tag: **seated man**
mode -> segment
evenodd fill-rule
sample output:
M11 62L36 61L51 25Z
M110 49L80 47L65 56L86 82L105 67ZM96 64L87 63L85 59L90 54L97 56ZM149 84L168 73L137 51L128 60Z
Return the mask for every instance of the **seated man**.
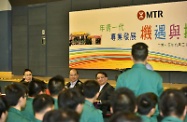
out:
M27 86L28 86L31 81L35 80L36 82L36 80L41 81L41 80L34 78L33 79L32 72L30 69L25 69L23 73L23 78L20 82ZM42 80L42 82L43 82L43 81Z
M138 96L137 100L138 108L138 112L141 117L143 121L148 122L157 122L157 118L155 121L155 119L151 119L151 116L154 115L154 114L156 110L157 100L157 96L153 93L152 93L148 92L150 93L145 93Z
M61 109L57 110L53 110L46 113L43 119L43 122L79 122L80 115L76 112L74 110L68 109Z
M114 113L122 111L127 112L136 113L137 109L136 104L136 98L134 94L130 89L126 88L120 88L115 91L114 92L111 96L111 112Z
M35 118L34 118L33 122L42 122L43 118L46 112L47 113L49 111L54 109L54 102L53 98L49 95L43 94L39 94L41 95L37 95L34 99L32 105L33 103L33 109L35 114Z
M64 109L68 108L69 109L75 110L77 113L81 114L83 106L84 101L84 97L76 90L78 89L73 88L71 89L67 89L61 92L58 97L58 104L59 108Z
M0 96L0 122L6 122L6 119L8 114L7 109L8 111L8 105L7 101L6 101L4 96Z
M71 69L69 75L70 83L69 81L66 85L67 88L77 88L80 92L81 94L82 92L82 84L83 84L79 79L79 74L77 70L75 69Z
M27 102L26 107L22 110L22 114L29 120L33 120L34 116L33 108L32 104L33 100L34 99L36 95L43 94L46 88L45 83L37 80L34 80L30 82L28 86L29 91L28 93L29 95L26 102Z
M65 86L64 79L62 76L58 75L53 77L49 80L48 87L49 91L51 96L54 98L55 104L55 109L58 109L58 97L59 93L63 90Z
M106 73L104 72L98 72L96 75L97 82L98 82L100 86L99 95L96 101L98 103L97 105L100 110L102 110L104 116L106 116L109 112L110 114L110 97L111 95L114 91L114 87L113 87L107 82L108 78Z
M85 97L85 101L82 114L81 117L80 122L103 122L104 120L103 121L102 111L99 110L94 107L93 103L98 97L99 93L99 89L100 87L98 83L96 82L98 81L92 80L88 80L84 83L83 88L83 93Z
M5 88L5 92L7 101L10 106L9 110L8 111L8 115L7 122L29 122L21 112L21 109L25 107L26 103L26 99L27 95L26 96L27 91L25 86L23 84L19 83L16 83L9 85Z
M161 122L183 122L186 115L186 100L185 96L182 92L182 91L175 89L166 89L168 90L164 91L160 98L159 106L161 115L164 117Z

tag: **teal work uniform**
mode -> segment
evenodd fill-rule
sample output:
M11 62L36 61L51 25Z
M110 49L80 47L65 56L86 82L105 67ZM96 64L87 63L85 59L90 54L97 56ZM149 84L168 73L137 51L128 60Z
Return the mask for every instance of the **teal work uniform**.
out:
M42 121L35 118L34 118L32 122L42 122Z
M33 98L27 98L26 105L24 109L22 110L22 114L28 119L31 121L34 119L34 114L32 102L33 102Z
M54 109L58 109L58 100L56 98L52 98L54 99Z
M163 119L161 122L184 122L178 118L169 116L164 118Z
M187 116L186 114L184 121L185 122L187 122Z
M142 120L142 122L152 122L150 117L148 117L145 115L140 115L140 116Z
M137 96L144 93L151 92L155 93L158 96L160 96L163 91L162 78L159 74L153 71L146 69L146 66L143 64L134 64L132 68L119 75L118 79L117 80L116 89L120 88L121 87L126 87L132 90L135 94Z
M7 120L6 122L30 122L28 119L24 118L23 114L21 113L22 112L12 107L10 107L8 111L8 115Z
M80 122L104 122L102 114L102 110L101 112L100 110L95 108L93 104L94 103L92 103L88 101L86 99L83 107L83 110L81 115Z

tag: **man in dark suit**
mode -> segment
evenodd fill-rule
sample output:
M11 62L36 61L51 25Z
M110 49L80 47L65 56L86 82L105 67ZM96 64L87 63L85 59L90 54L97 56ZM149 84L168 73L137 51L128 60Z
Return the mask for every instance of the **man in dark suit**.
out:
M77 88L82 94L82 88L83 84L79 79L79 74L77 70L75 69L71 69L69 75L70 83L69 81L66 85L66 88Z
M114 90L114 87L113 87L107 82L108 78L107 74L104 72L98 72L96 75L97 82L99 83L100 87L99 93L100 93L96 101L97 103L98 108L101 110L102 110L104 117L109 113L110 109L110 99L109 99Z

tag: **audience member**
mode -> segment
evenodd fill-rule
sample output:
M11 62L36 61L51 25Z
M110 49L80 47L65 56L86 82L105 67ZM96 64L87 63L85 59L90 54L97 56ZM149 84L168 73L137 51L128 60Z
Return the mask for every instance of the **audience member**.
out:
M71 89L67 89L61 92L58 97L58 104L59 108L64 109L68 108L69 109L75 110L77 113L81 114L83 108L84 98L77 90L78 89L73 88Z
M0 122L6 122L6 119L8 114L7 109L8 111L8 104L5 98L5 96L0 96Z
M61 109L57 110L53 110L48 112L44 115L43 122L79 122L80 115L76 112L74 110L68 109Z
M111 95L114 91L114 87L113 87L107 82L108 78L107 74L104 72L98 72L96 75L97 82L98 82L100 86L99 95L96 101L97 105L97 107L101 110L102 110L104 117L108 115L109 112L110 114L110 97Z
M184 94L186 98L187 101L187 86L183 87L182 86L181 90ZM184 121L185 122L187 122L187 116L186 114Z
M26 107L23 109L22 113L27 119L32 120L33 120L34 116L33 108L32 103L35 96L39 94L43 94L46 88L45 83L37 80L34 80L30 82L28 86L29 91L28 93L29 95L26 102L27 102Z
M118 112L116 113L110 118L109 122L148 122L146 121L142 121L141 118L134 113L121 111L122 112Z
M58 97L59 93L63 90L65 86L65 82L63 77L59 75L53 77L49 80L48 87L49 91L51 96L54 98L55 103L54 106L55 104L55 109L58 109Z
M26 103L27 91L26 87L23 84L19 83L15 83L10 85L9 85L5 88L6 98L8 103L10 107L8 111L8 113L7 122L28 122L29 120L28 121L22 113L21 114L21 109L25 107Z
M154 115L154 114L156 110L156 106L158 101L157 100L157 96L153 93L148 92L150 93L145 93L138 96L137 101L138 108L138 112L141 117L143 121L144 122L157 122L157 120L153 119L151 119L151 116Z
M98 97L99 93L99 89L100 87L98 83L96 82L98 81L92 80L88 80L84 83L83 88L83 93L85 97L85 101L82 114L81 115L80 122L101 122L105 121L103 119L102 112L94 107L93 103Z
M130 89L126 88L120 88L115 91L114 92L111 96L111 112L114 113L122 111L129 113L127 112L136 113L137 111L136 102L136 98L134 94Z
M132 56L132 58L135 64L132 67L132 68L121 74L119 76L117 80L116 89L117 89L121 87L127 87L132 90L135 94L137 96L144 93L148 92L152 92L156 94L158 96L160 96L163 91L162 78L159 74L153 71L148 70L145 65L147 59L148 53L148 46L144 43L140 42L135 44L132 46L132 52L131 50Z
M82 92L82 84L83 84L79 79L79 74L77 70L75 69L71 69L69 75L70 83L69 81L66 85L67 88L77 88L80 92L81 94Z
M161 115L164 117L162 121L160 122L183 122L184 119L186 115L186 100L185 96L180 90L174 89L166 89L168 90L164 91L160 98L159 106Z
M54 109L54 100L50 95L44 94L39 94L41 95L37 95L34 99L32 105L33 103L33 108L35 116L34 120L32 121L35 122L42 122L43 118L46 112L47 113L49 111Z

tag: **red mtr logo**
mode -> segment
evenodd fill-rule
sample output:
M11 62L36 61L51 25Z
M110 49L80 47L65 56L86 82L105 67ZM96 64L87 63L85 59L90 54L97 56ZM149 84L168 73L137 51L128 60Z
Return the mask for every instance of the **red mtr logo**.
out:
M137 17L139 20L144 20L145 18L149 19L150 18L159 18L163 17L163 11L160 10L156 11L149 11L145 12L142 10L140 10L139 12L138 10Z
M141 10L137 13L137 17L139 20L143 20L145 17L145 12L142 10Z

